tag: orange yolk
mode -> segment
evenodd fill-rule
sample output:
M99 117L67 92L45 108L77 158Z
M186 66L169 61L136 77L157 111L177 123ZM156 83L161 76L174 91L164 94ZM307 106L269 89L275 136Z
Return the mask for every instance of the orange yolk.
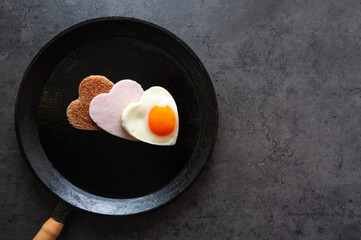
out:
M149 114L148 123L150 128L153 133L159 136L164 136L168 135L174 131L176 119L174 112L167 106L163 107L159 106L154 106L151 110Z

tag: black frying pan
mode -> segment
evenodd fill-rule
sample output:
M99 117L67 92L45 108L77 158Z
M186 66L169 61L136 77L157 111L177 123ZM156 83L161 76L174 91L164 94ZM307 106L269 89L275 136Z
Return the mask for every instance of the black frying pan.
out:
M213 87L205 68L192 50L180 39L168 31L153 24L139 20L119 17L111 17L91 20L76 25L59 34L41 49L29 66L21 83L18 93L15 114L16 129L19 146L27 164L42 185L70 206L94 213L109 215L132 215L155 209L171 201L183 192L194 182L211 154L215 140L217 128L217 104ZM124 140L111 135L103 131L84 131L73 128L67 121L66 110L69 103L78 97L78 86L84 77L95 74L103 75L115 82L124 79L132 79L141 84L144 89L157 85L165 88L173 95L178 107L180 123L179 137L175 146L165 147Z

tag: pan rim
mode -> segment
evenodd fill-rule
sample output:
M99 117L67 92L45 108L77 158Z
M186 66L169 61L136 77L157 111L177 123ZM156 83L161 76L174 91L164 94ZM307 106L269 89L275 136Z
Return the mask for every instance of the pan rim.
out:
M76 24L62 31L45 44L34 57L27 68L24 74L19 87L15 107L15 114L14 118L17 140L21 153L29 169L42 186L58 198L59 198L76 208L93 213L105 215L131 215L148 212L158 208L164 206L177 198L189 189L200 175L211 155L215 144L218 128L218 109L216 96L212 82L204 66L198 57L190 47L182 40L174 34L167 30L155 24L142 20L134 18L115 16L104 17L87 20ZM106 22L109 21L126 21L144 24L166 34L179 43L191 56L197 63L201 70L207 83L206 85L211 93L214 111L214 123L213 134L208 134L211 138L208 147L209 149L204 156L204 160L199 169L195 174L176 194L161 202L161 204L151 204L151 202L145 207L138 209L124 208L117 211L113 209L104 210L100 210L96 207L92 208L88 208L84 206L84 202L80 203L69 201L69 199L65 199L56 192L53 187L46 184L39 174L34 168L25 149L20 132L20 124L19 113L21 97L21 93L23 90L24 84L31 70L42 55L53 43L60 39L65 35L77 29L89 24L100 22ZM148 201L156 194L162 191L169 186L169 183L155 192L141 197L129 199L115 199L102 197L94 195L76 187L55 170L55 171L63 181L67 182L67 187L72 187L74 191L80 191L84 196L88 195L95 199L102 201L112 202L122 204L127 204L126 201ZM49 164L51 165L50 161L48 160ZM181 174L180 172L176 178ZM171 182L175 180L174 178Z

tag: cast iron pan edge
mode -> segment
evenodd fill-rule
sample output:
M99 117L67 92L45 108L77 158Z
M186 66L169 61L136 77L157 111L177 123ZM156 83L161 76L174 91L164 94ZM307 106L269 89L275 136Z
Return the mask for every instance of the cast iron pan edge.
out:
M199 176L205 164L210 158L216 139L218 123L218 111L216 98L212 84L208 74L200 60L192 50L179 38L169 31L151 23L136 19L120 17L106 17L102 18L93 19L79 23L67 29L60 33L48 42L38 53L31 62L28 67L20 84L15 107L15 125L18 144L25 161L32 173L41 184L44 187L50 192L71 205L76 208L94 213L108 215L132 215L150 211L165 205L179 196L189 188ZM206 146L209 150L204 157L206 159L200 167L195 176L183 176L179 178L187 181L181 181L174 184L169 184L157 192L141 197L133 199L111 199L97 196L88 193L76 187L65 179L54 169L53 174L60 179L66 184L61 186L57 185L54 186L45 184L38 174L39 169L34 169L34 167L29 159L29 154L25 149L23 142L24 138L21 133L20 120L20 103L22 99L21 92L23 91L25 79L27 78L30 71L41 55L55 42L60 38L69 32L80 27L94 22L109 21L109 20L118 21L132 21L148 25L167 34L177 41L189 53L198 64L207 81L207 86L212 92L212 98L214 121L213 134L208 133L209 141L208 145ZM75 202L63 197L73 193L80 193L79 195L70 197L77 200ZM61 197L55 192L55 188L61 187L63 192ZM171 192L172 188L181 188L180 192L175 194ZM41 155L46 158L45 153L41 151ZM185 173L183 170L176 178ZM87 198L91 199L90 203ZM52 163L48 162L49 166ZM159 193L163 191L161 195Z

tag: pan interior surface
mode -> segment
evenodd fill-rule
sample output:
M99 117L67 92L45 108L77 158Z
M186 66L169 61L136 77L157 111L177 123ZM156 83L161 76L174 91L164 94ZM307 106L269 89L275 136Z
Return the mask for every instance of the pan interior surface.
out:
M155 191L170 182L185 166L194 151L200 132L200 106L191 79L177 60L155 45L146 41L127 37L116 36L101 38L83 44L66 55L54 69L47 80L43 89L39 104L38 119L38 127L41 143L48 158L56 170L69 181L76 186L88 192L102 197L119 198L131 198L143 196ZM180 123L179 137L175 146L157 146L144 143L125 140L114 136L103 131L90 131L74 129L68 122L66 115L66 110L69 103L78 98L78 87L83 78L90 75L103 75L114 82L124 79L132 79L138 82L145 90L153 86L161 86L167 89L173 96L178 106Z

